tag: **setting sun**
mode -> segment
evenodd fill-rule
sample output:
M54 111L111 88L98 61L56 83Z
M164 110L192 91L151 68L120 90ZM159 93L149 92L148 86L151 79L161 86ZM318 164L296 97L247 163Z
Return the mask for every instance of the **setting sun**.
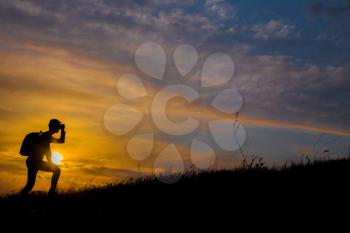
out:
M53 163L58 165L58 163L59 165L62 159L62 155L59 153L55 151L53 151L52 154L52 161Z

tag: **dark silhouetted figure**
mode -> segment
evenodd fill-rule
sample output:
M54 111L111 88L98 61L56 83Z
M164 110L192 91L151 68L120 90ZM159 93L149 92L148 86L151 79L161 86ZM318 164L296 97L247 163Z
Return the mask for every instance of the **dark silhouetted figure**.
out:
M26 186L22 189L21 194L23 196L27 196L34 186L36 178L37 172L40 170L49 172L53 172L51 183L51 186L48 193L50 197L51 196L55 195L58 181L61 171L61 169L56 165L52 163L52 156L50 147L50 143L65 143L65 125L56 119L52 119L49 123L49 130L45 132L33 133L28 134L24 139L20 150L20 154L28 157L26 161L27 168L28 170L28 174ZM59 139L52 137L52 135L60 131L62 132ZM47 162L42 160L45 154Z

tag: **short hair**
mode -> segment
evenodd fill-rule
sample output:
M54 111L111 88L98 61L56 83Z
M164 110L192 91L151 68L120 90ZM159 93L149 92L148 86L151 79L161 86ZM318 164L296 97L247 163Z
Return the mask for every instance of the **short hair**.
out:
M61 123L59 120L55 119L51 119L49 122L49 128L58 127L62 124Z

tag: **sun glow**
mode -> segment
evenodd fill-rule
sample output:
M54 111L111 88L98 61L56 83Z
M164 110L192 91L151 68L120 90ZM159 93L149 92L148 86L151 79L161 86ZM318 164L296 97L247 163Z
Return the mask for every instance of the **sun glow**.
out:
M57 164L57 165L60 164L60 163L62 159L62 155L59 153L55 151L53 151L52 154L52 163Z

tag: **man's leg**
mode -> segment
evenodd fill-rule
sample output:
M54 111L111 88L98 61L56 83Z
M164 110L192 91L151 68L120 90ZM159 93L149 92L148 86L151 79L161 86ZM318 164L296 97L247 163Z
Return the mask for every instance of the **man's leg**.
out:
M38 167L38 169L44 171L53 172L52 178L51 181L51 186L49 192L49 194L55 193L56 191L58 181L61 171L61 170L58 166L54 164L50 164L44 161L42 161Z
M22 190L21 193L22 196L26 196L31 191L34 186L36 178L36 176L38 171L37 169L32 167L28 167L28 169L27 182L25 186Z
M57 165L53 165L53 173L51 181L51 186L49 192L52 193L52 192L56 192L57 184L60 176L61 170Z

